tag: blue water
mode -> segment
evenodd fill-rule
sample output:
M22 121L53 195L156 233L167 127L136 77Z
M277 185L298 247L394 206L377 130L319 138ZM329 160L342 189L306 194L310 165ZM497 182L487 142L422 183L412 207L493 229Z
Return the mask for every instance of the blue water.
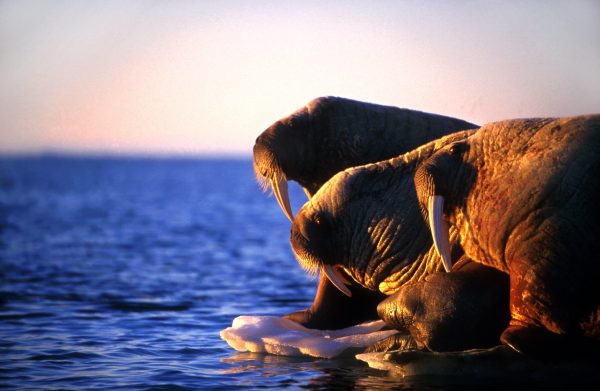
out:
M217 334L239 315L279 315L309 306L317 282L311 281L294 261L289 244L289 224L273 199L260 191L255 181L250 160L203 160L48 157L0 159L0 385L11 388L56 389L133 389L322 388L387 388L400 382L353 359L321 360L234 352ZM305 197L299 188L291 189L296 209Z

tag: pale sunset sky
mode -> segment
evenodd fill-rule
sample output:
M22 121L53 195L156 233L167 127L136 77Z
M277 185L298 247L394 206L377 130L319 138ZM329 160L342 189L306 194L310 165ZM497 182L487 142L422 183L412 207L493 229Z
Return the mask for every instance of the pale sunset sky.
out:
M255 137L273 122L321 95L332 95L460 117L478 124L515 117L564 116L600 112L600 1L210 1L0 0L0 153L34 153L42 151L232 155L250 156Z

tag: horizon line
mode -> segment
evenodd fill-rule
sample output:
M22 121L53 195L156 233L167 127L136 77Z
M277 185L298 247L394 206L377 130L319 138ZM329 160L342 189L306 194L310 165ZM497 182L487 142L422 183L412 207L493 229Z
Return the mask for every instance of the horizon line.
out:
M243 153L231 151L227 152L189 152L167 151L126 151L104 150L81 150L59 149L39 149L41 150L0 151L0 159L21 158L106 158L161 159L212 159L216 160L220 159L241 160L245 160L252 159L252 153Z

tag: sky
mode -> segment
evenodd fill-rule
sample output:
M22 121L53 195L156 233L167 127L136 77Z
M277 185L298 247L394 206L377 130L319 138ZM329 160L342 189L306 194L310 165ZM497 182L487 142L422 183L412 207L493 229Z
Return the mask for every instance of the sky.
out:
M318 96L331 95L459 117L479 124L516 117L563 116L600 112L600 2L596 1L256 1L2 0L0 4L0 153L33 153L47 151L250 156L255 138L272 123Z

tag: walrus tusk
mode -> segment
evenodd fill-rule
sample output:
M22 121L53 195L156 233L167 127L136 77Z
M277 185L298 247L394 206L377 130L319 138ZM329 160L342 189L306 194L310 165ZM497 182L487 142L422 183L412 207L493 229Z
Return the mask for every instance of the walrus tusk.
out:
M338 289L346 296L351 297L352 295L351 291L344 285L349 283L340 273L338 270L331 265L322 265L322 271L332 284Z
M444 202L444 196L430 196L428 200L428 207L429 223L432 234L435 247L442 260L446 272L450 272L452 268L452 264L449 247L449 240L448 236L449 228L447 223L442 217Z
M277 175L275 179L270 179L271 185L275 196L279 205L284 213L290 221L294 221L294 217L291 208L288 191L288 185L285 176L281 175Z

